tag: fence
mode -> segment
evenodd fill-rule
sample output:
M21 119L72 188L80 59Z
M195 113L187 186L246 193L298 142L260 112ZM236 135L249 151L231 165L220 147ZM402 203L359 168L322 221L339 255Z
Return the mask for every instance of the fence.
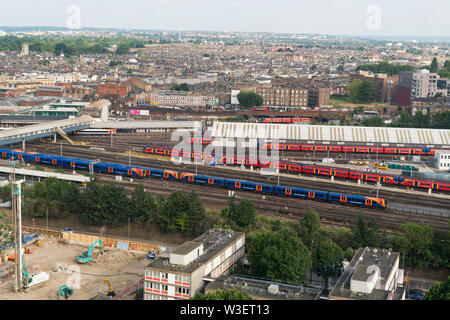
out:
M152 250L155 250L159 252L160 246L158 245L140 242L128 241L121 239L105 237L102 237L103 247L112 247L117 248L118 244L124 244L128 244L128 249L135 251L148 252ZM62 239L69 241L79 242L89 244L93 243L99 239L99 236L91 235L76 233L70 233L62 232Z

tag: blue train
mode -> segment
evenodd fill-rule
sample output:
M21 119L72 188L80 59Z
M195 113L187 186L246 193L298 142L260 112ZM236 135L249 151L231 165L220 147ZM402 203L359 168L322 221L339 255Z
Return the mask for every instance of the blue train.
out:
M382 209L387 207L386 201L382 198L368 197L350 194L335 193L326 191L298 188L283 186L277 186L255 182L217 177L176 171L136 166L130 166L121 164L101 162L95 162L85 159L30 152L25 152L21 150L0 149L0 154L3 159L17 159L25 161L68 168L75 170L92 171L99 173L121 175L138 178L151 177L155 178L179 181L202 185L215 186L229 189L279 195L290 197L329 202L339 204L343 204Z

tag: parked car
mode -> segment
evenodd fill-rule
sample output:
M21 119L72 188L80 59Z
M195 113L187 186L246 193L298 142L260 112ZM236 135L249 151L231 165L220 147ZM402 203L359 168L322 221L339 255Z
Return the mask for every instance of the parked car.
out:
M69 228L64 228L59 230L61 232L73 233L75 231Z
M407 294L407 298L417 300L423 300L424 298L424 292L422 290L418 289L410 289Z

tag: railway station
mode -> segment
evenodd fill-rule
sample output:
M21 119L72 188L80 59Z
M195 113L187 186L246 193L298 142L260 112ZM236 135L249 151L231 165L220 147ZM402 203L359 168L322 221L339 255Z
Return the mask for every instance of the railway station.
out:
M353 144L363 146L394 146L398 147L411 146L430 148L450 148L450 130L438 129L392 128L384 127L365 127L310 125L284 124L244 123L218 122L214 122L211 136L213 140L224 139L257 139L269 141L301 141L310 144L329 144L344 145Z

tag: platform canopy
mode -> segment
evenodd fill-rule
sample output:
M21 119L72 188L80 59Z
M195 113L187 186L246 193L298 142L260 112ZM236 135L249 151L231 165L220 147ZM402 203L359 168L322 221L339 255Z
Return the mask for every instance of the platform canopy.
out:
M365 127L343 126L310 125L298 124L275 124L253 123L243 123L221 122L214 122L211 136L213 139L218 138L246 138L273 140L282 140L301 141L319 143L347 143L384 145L419 145L448 147L450 144L450 130L438 129L393 128L389 127Z

